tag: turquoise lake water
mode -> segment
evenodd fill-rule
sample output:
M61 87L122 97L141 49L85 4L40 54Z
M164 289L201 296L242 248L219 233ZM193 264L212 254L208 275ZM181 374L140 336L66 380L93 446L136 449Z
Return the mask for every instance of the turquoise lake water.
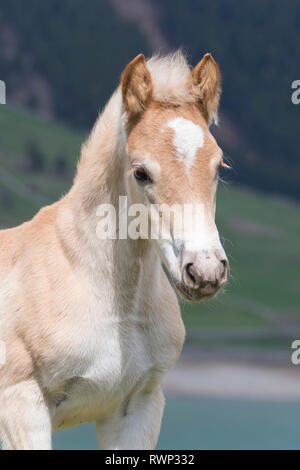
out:
M226 399L211 399L205 398L197 399L167 398L167 402L159 441L157 449L287 449L300 449L300 437L299 433L300 419L300 402L251 401ZM86 424L70 430L56 433L53 440L54 449L98 449L96 433L94 424Z

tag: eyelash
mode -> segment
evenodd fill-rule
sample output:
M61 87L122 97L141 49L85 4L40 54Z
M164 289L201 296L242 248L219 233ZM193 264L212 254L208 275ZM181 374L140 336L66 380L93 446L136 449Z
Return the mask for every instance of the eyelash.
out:
M220 176L220 169L223 168L229 170L227 169L231 169L231 167L227 164L225 163L223 159L222 160L218 166L217 172L216 175L216 180L221 181L219 182L224 182L224 181Z
M225 169L231 169L230 165L228 165L222 158L221 164L220 162L219 168L221 168L221 167Z

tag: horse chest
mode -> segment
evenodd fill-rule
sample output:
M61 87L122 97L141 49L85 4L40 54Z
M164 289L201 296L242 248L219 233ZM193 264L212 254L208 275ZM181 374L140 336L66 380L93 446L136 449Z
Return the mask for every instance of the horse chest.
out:
M165 346L164 335L160 332L154 333L153 329L137 320L122 322L116 321L102 325L101 332L96 329L89 332L88 338L81 346L83 352L79 366L73 363L72 374L64 383L63 390L57 395L55 409L57 428L69 426L100 417L123 405L138 388L151 388L161 379L163 375L171 366L164 353Z
M145 375L153 366L156 360L153 356L153 345L149 336L143 328L132 324L127 325L121 323L117 325L106 326L103 336L95 341L91 341L90 348L87 355L87 366L82 377L99 385L100 390L119 391L121 384L125 390L134 386L136 381L140 379L140 376Z

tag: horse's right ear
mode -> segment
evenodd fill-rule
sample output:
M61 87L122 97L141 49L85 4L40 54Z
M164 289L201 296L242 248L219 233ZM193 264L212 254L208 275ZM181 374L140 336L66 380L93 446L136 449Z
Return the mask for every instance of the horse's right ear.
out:
M121 76L121 86L124 109L132 116L136 116L145 110L152 95L152 82L150 73L147 67L145 58L143 54L139 54L128 64Z

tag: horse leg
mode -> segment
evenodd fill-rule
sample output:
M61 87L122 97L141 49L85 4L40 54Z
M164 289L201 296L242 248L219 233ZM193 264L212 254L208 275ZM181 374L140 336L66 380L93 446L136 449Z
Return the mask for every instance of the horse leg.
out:
M51 423L50 414L43 395L37 382L30 380L11 385L1 389L0 394L0 433L3 449L8 450L47 450L51 449Z
M164 397L161 388L159 388L150 393L141 392L133 398L131 398L125 409L119 410L115 414L104 421L97 422L97 432L99 441L101 448L106 449L123 450L127 449L132 450L136 449L143 450L153 450L157 442L160 430L164 404Z

